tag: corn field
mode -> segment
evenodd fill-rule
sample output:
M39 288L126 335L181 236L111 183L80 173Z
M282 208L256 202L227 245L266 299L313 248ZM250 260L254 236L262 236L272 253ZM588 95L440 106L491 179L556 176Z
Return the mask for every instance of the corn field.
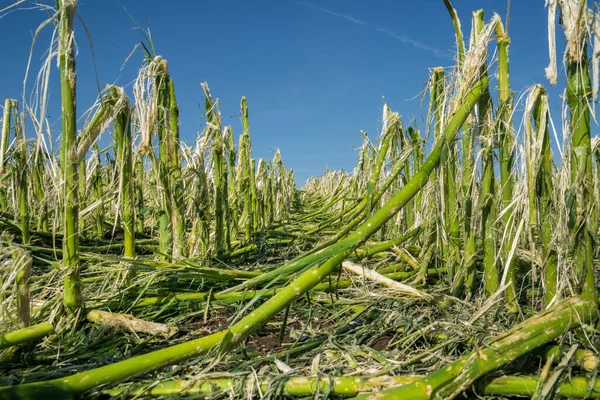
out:
M511 87L509 61L511 40L502 17L473 11L468 36L463 33L467 16L459 16L449 0L439 2L449 13L446 30L457 38L454 66L431 68L423 99L427 116L425 125L408 124L386 103L383 107L381 132L373 138L364 133L355 168L350 172L334 170L312 177L299 189L279 149L267 160L252 157L250 99L240 99L241 134L226 124L207 83L201 83L204 98L203 125L194 142L185 143L180 132L177 81L146 31L135 51L143 57L136 80L127 87L107 85L89 110L77 110L76 38L87 33L76 28L77 0L58 0L41 29L53 29L51 49L36 81L36 97L30 101L5 99L0 144L0 398L218 398L503 399L600 398L597 274L600 261L600 140L592 135L599 84L600 14L585 0L547 0L550 61L545 81L517 91ZM47 114L49 69L60 71L61 129L51 129ZM565 86L561 115L553 115L544 84ZM557 50L556 37L564 30L567 47ZM564 75L559 73L557 53L563 54ZM98 138L109 137L107 147Z

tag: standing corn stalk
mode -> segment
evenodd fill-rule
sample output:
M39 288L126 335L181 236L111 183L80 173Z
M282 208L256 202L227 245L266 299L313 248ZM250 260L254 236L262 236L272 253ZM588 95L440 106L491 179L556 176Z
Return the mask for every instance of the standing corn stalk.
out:
M233 143L229 144L229 141L232 136L232 130L231 126L227 126L221 131L223 146L222 153L223 157L222 166L223 191L224 207L224 212L225 246L227 252L231 247L232 230L233 224L232 215L233 217L232 208L235 204L231 199L230 189L232 177L230 177L229 160L231 156L230 148L233 148Z
M589 203L592 184L592 163L590 129L590 104L591 96L590 73L588 65L587 42L591 11L587 8L587 0L558 0L563 25L567 43L565 56L567 69L566 96L570 112L569 127L571 138L570 152L571 186L567 192L569 211L569 225L573 242L573 258L577 284L584 298L595 299L596 295L593 261L593 246L590 217L587 206ZM549 3L549 17L553 19L556 0ZM549 19L549 30L553 33L555 21ZM549 73L548 78L555 84L556 77ZM551 38L550 48L555 46ZM551 65L557 62L553 59ZM550 73L552 68L547 69Z
M466 121L462 128L462 156L463 178L461 183L457 182L456 171L458 162L456 148L454 145L449 146L448 179L448 191L449 195L447 198L452 208L449 210L453 217L447 216L450 221L449 228L449 233L451 241L456 242L460 239L461 233L459 211L458 207L459 201L458 196L454 195L455 192L462 192L463 198L463 242L465 250L465 254L463 259L463 265L469 263L475 250L474 236L470 233L471 229L471 218L472 202L470 194L471 183L470 181L471 177L470 173L473 163L473 158L472 154L473 146L472 136L469 125ZM461 24L456 11L449 0L443 0L446 7L452 20L455 33L457 52L457 65L459 70L463 68L465 57L465 49L464 38L462 33ZM462 272L458 280L456 286L453 290L458 291L462 290L463 281L468 273ZM456 276L457 271L455 271L454 260L450 259L449 270L450 279L454 280ZM465 258L468 262L464 262Z
M550 147L550 139L548 125L549 112L548 97L545 90L538 85L533 88L528 97L525 111L526 147L528 175L529 213L529 222L532 229L539 234L542 244L542 262L545 303L547 307L556 300L557 292L557 255L552 242L553 233L554 229L552 195L554 185L552 181L553 173L552 153ZM531 124L532 118L535 126Z
M383 170L384 170L384 165L388 151L392 143L392 141L401 129L400 122L400 117L398 113L392 112L387 102L384 106L383 115L383 125L376 154L367 185L368 194L367 195L367 216L371 215L374 207L376 207L373 196Z
M145 173L144 162L144 157L141 152L136 155L135 161L135 200L137 213L136 217L137 223L137 232L144 232L144 215L142 211L144 208L144 177Z
M78 167L78 179L79 185L78 190L79 202L79 206L80 210L84 210L87 204L86 200L87 198L86 187L87 189L86 181L87 175L86 160L82 159ZM80 235L85 235L86 228L85 221L85 217L83 213L79 213L79 217L78 224ZM114 226L119 226L121 221L117 220Z
M14 117L14 123L16 142L16 150L15 155L17 179L16 179L18 195L20 224L23 245L29 244L30 238L30 231L29 222L30 218L29 207L30 200L28 194L29 185L28 178L29 162L27 152L27 142L24 131L24 122L23 118L18 111L18 105L15 100L13 105Z
M274 222L276 215L276 205L275 200L276 192L275 165L274 158L270 160L268 167L268 198L267 202L269 211L268 222L269 227Z
M81 135L77 138L76 123L76 81L73 22L77 6L77 2L73 0L57 0L59 20L59 64L61 80L62 113L62 137L60 155L61 166L63 173L63 194L64 204L63 227L63 268L65 273L64 282L64 303L68 311L76 314L82 306L79 255L79 228L78 224L79 212L79 184L78 167L84 159L86 154L106 125L114 115L115 101L108 96L103 101L96 113Z
M458 238L459 232L458 220L456 214L455 171L454 143L449 143L447 148L443 149L445 162L440 167L437 175L439 187L439 210L441 217L435 219L442 224L438 238L442 253L449 267L449 274L451 280L454 275L454 270L450 256L453 252L453 240ZM434 138L438 140L442 133L442 127L444 123L445 91L445 75L443 67L438 67L433 69L430 80L430 99L429 120L433 125Z
M474 140L477 124L470 115L471 121L467 119L463 122L461 142L462 148L462 173L461 192L463 212L463 255L461 264L455 277L452 290L455 295L459 294L464 290L467 294L472 292L475 279L475 267L477 251L477 244L474 229L473 197L475 196ZM482 11L473 13L469 51L466 55L459 51L458 75L480 74L485 71L484 64L487 53L486 49L491 31L484 32ZM462 35L456 11L451 7L450 3L446 1L455 26L458 46L461 50ZM485 92L479 100L479 108L486 103L481 99L489 96L489 89L485 88Z
M37 231L48 232L49 228L48 219L48 203L45 194L44 186L45 166L45 153L39 139L35 147L32 158L32 165L35 193L39 208L39 213L37 221Z
M416 129L412 127L408 127L406 131L409 140L413 149L412 156L412 167L408 165L408 160L404 172L405 178L404 176L405 183L408 183L412 177L414 172L416 173L421 168L423 161L423 141L421 137L419 129ZM406 210L407 220L407 228L412 228L416 222L415 211L420 207L421 193L419 192L414 199L409 202L409 205Z
M226 236L226 209L227 205L226 190L227 181L226 174L226 168L223 133L221 128L221 118L220 114L216 108L216 103L212 98L207 84L203 82L202 86L205 96L205 111L207 118L206 140L211 140L212 146L212 157L214 188L215 231L215 251L218 256L227 251Z
M204 153L204 149L198 142L196 150L196 155L193 168L196 176L195 194L195 199L194 208L196 217L194 219L193 230L197 239L199 250L203 259L207 262L209 261L210 237L210 219L211 221L209 187L205 169Z
M238 177L240 186L239 193L243 195L243 214L245 218L245 235L246 241L250 241L252 233L254 232L254 218L255 212L252 201L252 191L250 190L251 180L251 173L250 163L251 147L249 133L249 119L247 102L245 97L242 97L241 102L242 123L243 133L240 137L239 142L239 150L240 154L238 160L239 168Z
M78 215L79 209L77 163L72 158L77 149L76 132L76 81L73 22L77 5L76 0L57 0L57 5L59 16L59 62L61 82L62 114L61 166L63 173L63 194L64 204L63 227L63 262L62 266L66 274L64 278L64 303L68 310L74 314L82 307L81 285L79 273L79 238Z
M116 144L115 155L117 166L120 172L119 185L119 192L121 196L121 210L122 222L124 233L124 256L128 258L135 258L135 211L134 196L133 175L131 123L129 101L121 88L111 87L111 94L116 102L120 102L119 109L114 120L114 132Z
M154 71L155 87L157 107L156 110L156 120L158 133L159 157L156 168L157 172L157 182L160 187L160 197L161 201L159 213L159 220L160 250L164 258L169 258L172 254L172 236L173 232L171 222L172 199L171 186L168 172L171 166L170 159L171 154L170 147L171 135L169 135L169 127L168 123L170 92L169 91L169 82L168 65L167 61L158 56L150 62L150 69Z
M283 217L285 210L286 205L284 199L285 177L285 170L281 156L281 152L278 148L274 156L272 165L273 185L274 207L275 209L274 216L277 221L280 221ZM275 169L277 170L275 173Z
M10 99L6 99L4 107L3 118L2 135L0 139L0 206L2 211L6 210L8 207L7 195L4 180L8 178L6 173L5 175L6 161L10 138L10 124L13 106L17 100Z
M496 264L495 225L496 215L495 192L494 163L494 121L492 101L488 86L484 91L479 103L479 124L482 154L482 180L480 196L481 211L482 215L481 238L483 242L484 274L486 292L489 297L499 289L498 272ZM474 23L477 41L480 35L484 35L484 20L483 9L474 13ZM483 76L488 75L483 65L481 72ZM481 51L486 54L486 48L482 45ZM490 25L495 24L493 21Z
M184 191L181 172L180 140L179 135L179 110L176 98L174 84L173 80L169 77L169 105L170 127L170 139L168 143L171 163L169 181L172 186L171 192L173 197L172 202L173 206L171 215L173 231L173 257L187 256L186 235L186 225L184 209Z
M252 206L251 209L253 213L253 231L257 231L260 216L258 208L258 202L256 182L256 162L254 158L250 158L250 180L251 202Z
M600 210L600 137L596 136L592 139L591 146L596 168L595 183L595 191L596 197L595 210L597 214ZM598 219L594 218L596 225L594 228L594 232L598 233L600 228L598 224Z
M237 190L237 184L238 177L236 173L236 160L237 156L234 143L233 130L231 126L227 126L225 130L225 140L227 157L228 173L228 191L229 213L229 235L228 242L230 247L233 239L237 238L239 227L239 214L238 216L239 209L238 198L240 194Z
M28 245L30 241L28 186L29 188L28 175L29 163L27 155L27 143L24 132L24 123L23 118L18 111L18 104L16 100L11 100L12 103L10 109L13 119L16 142L16 146L14 159L15 163L15 179L18 201L21 236L21 241L23 245ZM17 296L17 312L19 327L21 328L28 327L30 323L30 281L32 270L32 260L30 254L21 248L16 247L13 256L17 272L16 276ZM10 125L10 114L8 119L4 123Z
M502 218L506 233L502 248L502 252L506 279L508 284L505 293L509 311L518 312L518 299L516 290L517 284L514 258L511 254L512 243L515 239L511 225L514 221L512 208L507 210L513 199L513 184L514 144L512 116L512 94L510 89L508 48L510 44L510 40L501 21L498 17L495 27L498 55L498 95L499 101L496 115L498 126L498 140L500 164L501 200Z
M268 200L270 189L270 187L268 178L267 165L263 158L259 159L256 174L256 194L257 202L256 200L258 214L257 225L258 228L264 228L268 223L269 215Z
M10 139L11 126L13 127L15 134L14 169L14 179L17 196L21 235L21 240L23 244L29 244L30 236L29 220L28 177L29 162L27 154L27 143L24 132L24 121L18 110L18 101L11 99L6 99L5 104L0 154L0 175L2 180L6 179L9 174L5 174L7 158L8 146ZM0 197L2 197L2 202L6 203L4 188L4 183L0 181ZM6 209L5 205L2 209Z
M98 206L95 215L96 235L100 238L104 235L105 211L103 188L102 163L100 156L100 151L96 142L93 147L94 149L94 156L95 160L94 169L92 176L92 185L93 183L95 197L98 202Z

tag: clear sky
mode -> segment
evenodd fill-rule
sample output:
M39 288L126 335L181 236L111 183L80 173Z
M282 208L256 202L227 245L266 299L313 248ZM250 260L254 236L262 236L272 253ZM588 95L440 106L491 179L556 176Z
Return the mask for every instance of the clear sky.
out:
M421 128L428 108L419 97L429 76L429 68L452 65L455 48L454 29L442 0L401 1L395 0L186 0L80 0L78 11L81 20L76 21L78 85L78 107L81 112L91 106L98 93L89 43L82 20L92 38L100 87L110 83L126 86L131 94L131 84L142 61L142 53L137 51L122 68L127 57L141 36L134 28L133 18L141 25L149 24L158 53L169 61L171 75L175 81L180 111L182 139L191 144L203 126L201 82L208 82L213 96L218 99L225 124L232 124L236 140L241 131L239 104L242 95L248 98L253 155L270 159L275 148L281 148L284 164L293 168L300 186L308 176L321 173L325 168L352 170L358 154L352 149L361 143L361 128L374 137L380 130L383 98L402 115L406 125L413 117ZM512 42L510 49L511 86L518 93L535 82L550 86L543 75L548 63L547 24L544 0L512 0L510 12L509 32ZM21 10L0 17L0 96L21 99L23 81L34 32L39 24L50 15L49 11ZM483 7L488 20L495 11L505 18L506 0L453 0L467 38L470 30L472 11ZM50 108L55 138L59 137L59 76L54 65L51 78ZM51 27L37 38L31 70L34 78L50 41ZM557 119L560 115L560 100L557 88L551 91L551 107ZM563 29L557 26L558 48L562 53ZM0 0L1 10L15 0ZM564 71L559 64L560 81L564 83ZM21 8L31 8L32 2L23 4ZM30 78L28 94L34 81Z

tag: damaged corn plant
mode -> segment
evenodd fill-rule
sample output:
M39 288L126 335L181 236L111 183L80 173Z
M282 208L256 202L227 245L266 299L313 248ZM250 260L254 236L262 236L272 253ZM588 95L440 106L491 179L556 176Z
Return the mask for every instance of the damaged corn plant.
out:
M203 92L203 122L195 139L186 143L180 128L177 81L146 31L138 50L140 69L135 81L125 88L107 84L94 105L83 111L77 110L75 48L78 3L74 0L58 0L42 29L54 29L52 49L35 82L35 100L5 99L0 142L0 370L0 398L348 398L399 399L510 398L600 398L598 372L597 279L600 189L600 141L591 135L598 84L598 16L585 0L551 0L547 1L550 66L545 70L550 84L565 86L563 114L553 117L544 81L516 93L510 82L510 40L505 20L473 11L468 38L463 34L463 23L449 0L442 1L449 14L447 30L456 36L455 66L431 68L424 95L427 118L423 126L403 123L403 117L385 102L378 135L363 133L354 171L327 171L297 188L293 171L284 165L285 155L276 149L271 159L253 158L250 99L240 97L239 132L227 123L207 82L197 88ZM47 116L49 69L58 67L62 115L60 130L52 129ZM566 49L556 49L558 15L566 40ZM557 74L557 51L564 50L565 77Z

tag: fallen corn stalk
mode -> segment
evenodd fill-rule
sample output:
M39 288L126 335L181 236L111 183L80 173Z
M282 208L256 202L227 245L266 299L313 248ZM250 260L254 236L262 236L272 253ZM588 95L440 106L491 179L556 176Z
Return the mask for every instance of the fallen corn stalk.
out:
M398 282L383 275L377 272L350 261L345 261L341 264L344 269L357 275L362 276L366 279L379 283L389 288L404 294L427 300L432 300L432 296L429 294L416 289L408 285Z
M46 322L0 335L0 349L4 349L13 346L37 340L46 336L53 332L54 329L51 323Z
M253 375L248 376L222 377L212 379L192 380L179 380L163 382L154 385L137 385L124 389L113 389L104 391L104 393L122 398L138 396L153 397L173 395L182 396L209 395L215 395L221 392L236 394L245 393L249 396L258 391L265 393L275 382L271 379L256 380ZM286 396L310 396L315 394L327 392L331 395L338 396L354 396L363 392L371 392L416 381L420 376L399 376L363 377L344 376L298 377L282 377L285 379L280 394Z
M262 379L258 384L253 376L230 376L210 378L195 380L177 380L161 382L157 384L139 384L124 388L109 389L102 392L118 398L144 397L213 395L230 393L235 394L243 393L252 394L252 389L265 393L272 387L278 384L277 380L269 379ZM412 383L422 378L422 376L412 376L383 376L377 377L337 376L306 377L298 376L291 377L281 376L285 381L280 389L279 394L289 397L311 396L324 393L336 396L354 396L364 393L376 392L394 386ZM534 392L539 378L528 376L503 376L481 380L477 385L477 393L484 395L509 396L531 396ZM600 398L600 381L592 385L591 379L584 377L572 377L567 381L559 383L556 388L557 395L573 398Z
M167 337L176 331L176 329L169 328L167 325L143 320L136 318L131 315L114 313L98 310L93 310L87 313L87 319L92 322L106 328L127 330L138 333L143 333L151 335L161 335Z
M575 353L573 357L574 364L580 368L586 371L591 372L595 370L598 366L599 362L598 356L593 352L589 350L585 349L578 349ZM552 357L557 363L562 353L561 346L555 345L549 345L541 349L541 354L542 358L547 360Z
M553 340L568 330L590 323L598 317L597 304L575 297L560 302L548 309L528 319L469 354L415 382L375 394L360 396L361 399L408 399L417 400L440 399L452 399L470 386L477 379L489 372L504 365L522 355Z

